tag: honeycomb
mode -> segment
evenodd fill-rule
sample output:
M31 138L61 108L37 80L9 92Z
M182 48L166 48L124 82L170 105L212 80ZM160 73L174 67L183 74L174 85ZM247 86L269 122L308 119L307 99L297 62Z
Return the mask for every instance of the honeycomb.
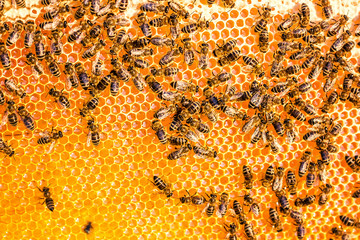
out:
M14 128L7 124L0 129L2 139L7 140L16 151L15 157L3 157L0 167L0 236L5 239L225 239L227 235L222 225L234 221L229 215L224 218L204 217L203 208L179 203L178 198L186 194L186 190L204 195L213 189L217 192L227 192L232 200L237 199L241 202L246 191L243 185L242 165L251 166L255 179L252 195L260 204L261 214L257 218L249 212L248 219L253 225L259 239L296 239L294 224L281 216L285 231L277 233L269 223L268 207L276 207L277 199L270 188L264 188L260 181L269 165L298 169L300 157L305 150L314 148L314 144L302 140L288 145L283 138L277 138L282 148L278 154L274 154L260 143L256 145L249 144L251 135L240 132L243 122L229 118L222 113L215 124L209 123L211 131L201 143L218 150L218 159L203 159L194 157L192 152L189 156L175 161L168 161L167 157L174 147L160 144L151 126L154 112L161 107L161 101L147 88L141 93L130 83L121 82L119 95L115 97L110 95L109 89L104 91L94 115L101 128L101 144L96 147L86 145L87 125L80 117L78 111L88 96L81 88L73 89L67 86L64 74L58 80L45 68L45 74L37 78L32 73L31 67L25 63L24 57L29 51L20 39L9 50L11 57L11 70L2 69L1 85L5 78L12 78L24 87L28 96L22 101L37 124L34 132L27 131L23 123ZM351 170L344 160L346 154L351 155L359 154L358 143L360 136L358 132L360 119L358 112L351 104L339 102L330 114L344 125L341 134L335 139L341 151L334 155L327 171L328 182L334 186L327 204L321 207L315 204L299 209L304 215L307 239L328 239L331 226L340 225L339 215L347 215L359 218L359 199L350 198L359 176ZM280 38L275 29L287 11L296 5L289 1L281 6L274 2L276 9L270 29L270 51L264 55L260 53L257 44L257 36L252 28L258 16L257 8L263 3L237 3L233 9L225 9L215 5L207 8L205 0L201 0L188 7L193 19L198 19L201 11L203 17L212 18L212 27L208 30L192 34L194 45L206 41L210 43L210 51L224 40L236 38L242 53L255 55L267 68L273 60L272 55ZM175 60L180 71L174 80L191 80L202 88L206 87L206 78L211 78L212 72L229 71L235 76L230 81L240 90L247 90L254 76L244 73L240 62L220 68L212 55L209 64L209 68L203 71L196 69L196 64L190 67L186 66L181 57ZM37 141L41 132L52 128L64 130L64 137L58 140L52 152L47 154L48 146L38 146ZM64 43L64 53L57 58L61 63L83 61L79 55L83 50L79 44ZM62 109L46 92L52 85L67 92L72 108ZM151 183L153 175L162 176L174 189L174 198L168 199L161 195ZM318 108L322 105L324 94L322 90L322 77L313 82L313 88L305 98ZM52 213L41 202L42 193L36 188L49 186L55 203L55 209ZM297 196L303 197L319 193L317 181L312 189L306 188L303 177L298 187ZM334 14L350 11L349 15L353 17L359 12L347 3L334 2ZM152 63L157 62L166 50L157 48L153 57L145 58ZM296 122L301 137L307 132L308 124ZM320 9L309 2L315 20L321 16ZM83 230L88 221L92 222L94 227L88 236ZM131 27L127 30L133 36L141 35L139 28ZM166 28L153 29L153 35L166 34ZM355 50L349 61L355 64L358 56ZM165 89L169 89L170 77L162 81ZM344 228L357 237L360 232L352 228ZM90 72L92 60L86 60L85 66ZM223 91L224 85L214 89L215 94ZM322 47L323 53L329 50L330 43ZM246 112L246 105L234 104ZM289 199L292 206L296 197L292 195ZM306 73L299 76L302 82L306 79ZM242 226L238 236L244 238ZM0 113L5 112L5 107L0 105ZM36 23L42 22L41 17L36 17ZM200 97L202 93L196 93L193 97ZM321 158L317 152L313 159ZM107 48L101 52L105 57ZM111 65L107 61L106 70Z

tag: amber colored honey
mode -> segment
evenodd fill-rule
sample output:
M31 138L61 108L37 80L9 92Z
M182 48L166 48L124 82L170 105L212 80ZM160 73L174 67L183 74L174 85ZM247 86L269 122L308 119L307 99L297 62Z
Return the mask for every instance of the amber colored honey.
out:
M111 97L108 89L103 93L100 104L93 115L101 126L101 143L98 147L86 146L87 130L77 111L88 97L80 87L75 90L65 86L65 75L61 75L60 79L51 76L46 67L46 74L36 79L22 57L30 51L24 48L21 39L9 49L12 61L12 69L7 71L1 70L1 84L5 78L12 77L26 89L27 97L21 102L33 116L37 127L34 132L27 131L21 122L15 129L8 124L0 129L2 138L10 143L17 153L14 158L2 158L0 166L0 239L225 239L227 234L221 225L235 220L229 216L222 219L215 217L205 217L202 211L205 206L199 207L178 204L178 198L185 194L185 189L201 194L210 193L210 186L217 192L227 191L232 199L243 201L241 197L245 194L241 169L244 164L251 166L256 179L252 194L260 204L262 214L255 218L251 212L247 217L254 227L259 239L295 239L295 227L289 218L281 218L285 228L283 232L277 234L268 221L268 208L276 206L276 198L271 190L261 186L260 180L269 164L297 169L301 153L315 146L302 140L289 145L281 138L277 138L282 147L280 154L275 155L260 142L257 146L249 144L251 134L241 133L242 122L233 120L220 113L219 122L212 124L207 121L212 130L200 143L218 150L218 159L204 159L194 158L193 154L176 161L167 161L167 156L175 147L160 144L150 127L154 112L162 106L159 100L148 88L143 92L137 91L131 82L121 84L120 94L116 97ZM323 208L316 204L300 209L305 217L306 235L307 239L327 239L330 228L340 223L338 215L342 214L359 217L359 200L351 199L354 183L360 179L344 162L345 154L360 154L357 150L360 136L358 110L347 104L339 103L331 114L344 124L343 132L335 140L341 149L328 167L328 182L335 186L329 201ZM238 38L238 48L245 54L256 55L266 68L272 61L272 54L280 38L275 29L282 19L282 15L274 14L274 23L270 27L270 51L264 55L259 52L257 45L257 37L251 28L258 16L256 7L247 7L240 10L221 9L212 15L211 29L192 35L195 49L203 41L209 42L212 50L224 40ZM218 67L215 58L211 55L209 69L202 71L196 68L197 62L188 68L181 57L175 59L180 72L174 79L191 80L202 88L206 87L206 78L212 77L212 72L229 71L234 75L231 81L239 90L248 90L250 81L255 77L244 73L240 62L222 68ZM49 146L37 146L38 133L52 127L63 130L64 134L50 154L45 153ZM59 89L65 88L71 103L71 109L63 109L47 95L48 88L54 85ZM158 193L150 181L153 175L162 176L173 188L175 197L169 200ZM84 50L81 46L64 43L64 53L58 59L61 63L82 61L81 54ZM321 77L313 82L313 89L305 98L317 107L321 106L324 95L322 88L323 81ZM56 211L50 212L41 202L42 193L36 188L50 185ZM302 177L298 190L298 196L304 197L308 194L319 194L318 181L313 188L307 189ZM155 56L145 58L151 63L157 62L169 49L155 49ZM88 237L82 230L88 221L93 222L94 229ZM308 124L296 122L301 136L307 131ZM167 34L168 28L153 30L153 35ZM105 74L110 70L106 49L102 53L106 60ZM166 89L170 89L170 78L160 80ZM134 36L142 34L138 28L132 28L128 30ZM237 103L233 105L247 111L247 104ZM85 66L90 72L92 61L86 60ZM314 149L313 161L321 157ZM243 226L239 231L239 238L244 239ZM219 86L214 92L224 91L225 86ZM329 50L328 45L322 47L323 53ZM202 97L202 92L192 95L197 98ZM347 232L360 233L347 227ZM303 82L307 75L303 74L299 77ZM197 19L200 14L194 13L192 18ZM4 113L4 106L0 106L0 113ZM295 197L289 197L292 205ZM354 56L350 61L357 63ZM40 16L35 22L41 22ZM149 70L142 70L143 75ZM166 127L170 122L164 121Z

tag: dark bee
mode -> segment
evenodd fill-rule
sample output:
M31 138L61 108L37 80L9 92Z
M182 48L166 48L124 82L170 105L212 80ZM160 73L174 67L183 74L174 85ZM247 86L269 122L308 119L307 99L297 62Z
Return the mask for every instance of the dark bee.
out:
M304 207L310 205L315 202L316 198L316 196L315 195L311 195L309 196L308 196L304 198L303 199L298 197L298 198L295 199L295 206L300 207Z
M118 5L119 12L122 13L126 11L128 6L129 1L127 0L120 0Z
M83 47L87 47L92 44L92 43L96 41L96 40L100 35L102 32L102 26L98 24L94 24L96 25L92 25L91 29L89 31L86 35L80 42L81 43Z
M218 47L213 50L213 55L216 57L220 57L231 51L235 48L237 44L237 40L236 39L232 39L232 40L225 42L223 42L222 46L220 46L217 44L215 45Z
M242 120L246 120L248 117L245 112L242 111L234 107L230 106L222 105L220 108L220 110L228 116L232 118Z
M133 57L133 56L126 54L125 54L121 57L123 57L123 63L129 63L132 67L145 69L149 67L149 63L145 60Z
M260 32L267 29L266 28L269 21L271 17L271 13L272 9L268 6L266 7L262 6L262 14L258 8L257 9L261 19L255 24L254 29L255 32Z
M197 144L196 146L193 146L193 150L197 158L216 158L217 156L217 152L213 149L206 147L200 146L202 145Z
M349 19L347 15L341 15L341 16L329 29L327 33L327 37L331 37L337 35L346 24Z
M216 194L212 192L210 195L210 196L206 193L205 193L209 199L207 200L208 204L207 205L204 209L204 212L205 210L207 216L210 217L212 216L215 211L216 206L217 196Z
M316 23L312 25L311 25L310 29L308 29L309 34L313 35L317 35L324 31L325 31L329 28L330 24L326 21L321 21L317 23Z
M47 6L52 5L56 3L56 1L52 0L41 0L40 2L43 6Z
M282 190L275 193L278 198L278 202L280 206L279 210L281 210L279 211L285 215L289 215L291 211L290 209L290 205L286 196L284 190Z
M329 92L334 86L337 80L338 75L338 71L337 69L333 69L330 73L326 78L326 79L323 89L325 93ZM323 76L324 74L324 67L323 69Z
M346 42L351 36L351 32L348 30L347 30L341 34L340 37L339 37L335 40L330 48L330 52L336 52L340 50L344 46Z
M244 184L246 189L251 189L253 186L253 176L251 170L248 166L244 165L242 170L244 177Z
M305 121L306 119L305 115L302 113L292 105L288 103L288 104L285 105L285 108L284 108L287 113L296 119L300 121Z
M2 90L0 88L0 105L3 105L4 104L6 99L5 100L5 96Z
M194 51L192 49L191 42L191 38L185 38L181 40L183 44L184 48L184 57L185 63L189 66L190 66L194 63L195 57Z
M135 70L132 66L128 66L128 71L131 75L133 77L132 80L137 90L142 91L145 89L146 84L144 79L140 73ZM113 89L113 92L116 96L119 89L119 82L118 80L113 78L111 84L111 89Z
M94 25L90 20L85 20L81 21L79 26L72 28L69 33L67 40L70 43L75 41L80 42L85 37L87 29L90 27Z
M303 41L304 41L309 44L317 44L324 43L326 41L326 37L322 35L308 35L304 37L303 36Z
M299 240L304 239L306 232L305 226L303 225L303 221L301 218L300 222L295 223L296 227L297 225L296 230L296 235Z
M269 217L271 221L273 226L276 230L277 232L281 232L283 231L283 227L279 216L277 210L273 208L269 208Z
M295 64L295 65L288 66L288 67L279 71L278 77L282 77L298 74L300 72L301 68L299 65Z
M6 41L6 46L8 47L12 45L17 42L17 41L20 37L20 35L24 28L24 24L21 20L17 20L14 24L13 31L9 33L8 37Z
M244 230L246 238L250 240L255 240L256 238L255 232L253 228L252 224L251 224L247 222L245 222L244 226Z
M324 113L328 113L330 110L335 104L338 100L339 98L339 94L335 91L333 91L324 102L324 105L321 107L321 111Z
M190 17L190 13L189 12L185 10L185 8L178 3L174 1L169 1L168 4L169 8L176 14L181 18L186 19L188 19Z
M167 107L161 107L156 113L155 111L154 118L160 119L158 120L162 120L168 117L173 114L177 111L177 106L175 105L170 105Z
M79 20L84 17L84 16L87 12L89 5L90 7L90 2L85 0L85 1L82 2L82 3L75 12L73 16L74 16L75 20Z
M154 27L161 27L168 24L168 22L169 18L166 16L162 16L154 18L149 21L149 24Z
M145 37L150 38L152 37L152 33L151 28L150 26L151 25L153 24L153 20L150 21L150 24L147 22L147 18L145 13L143 12L142 12L137 16L136 21L139 25L139 27L144 35Z
M196 23L192 23L188 24L181 28L181 32L185 33L190 34L198 30L201 31L206 29L209 28L210 24L210 21L202 20L200 20L201 16L201 14L197 22Z
M43 135L43 136L38 139L37 143L40 145L48 144L51 143L51 145L48 151L47 151L48 153L51 152L54 147L57 140L63 137L63 132L59 130L54 130L56 129L52 128L51 132Z
M61 18L57 18L52 21L45 21L40 23L39 26L41 29L51 31L55 30L60 31L64 30L63 29L67 28L68 24L69 23L65 20L59 19ZM26 29L26 26L25 27Z
M5 22L1 22L0 25L0 34L1 36L10 30L9 24ZM30 20L27 22L32 22L30 21L34 22L31 20ZM1 9L0 10L1 13ZM0 7L1 8L1 5Z
M170 153L167 158L170 160L174 160L179 159L187 155L188 153L192 148L193 147L189 144L182 146L178 149Z
M230 240L237 240L238 238L236 234L237 234L237 230L238 226L234 223L231 223L230 226L226 224L223 225L225 226L223 226L225 230L228 234L227 234L226 238Z
M48 38L52 40L50 47L51 51L53 54L58 56L62 54L62 44L61 40L60 31L56 29L51 31L51 37Z
M54 19L59 15L61 15L65 13L70 11L70 6L66 4L63 4L65 5L54 7L50 7L48 12L44 13L42 16L43 19L48 20Z
M290 215L291 218L294 219L296 224L301 224L303 221L303 216L300 212L293 210L291 210Z
M284 126L282 122L281 123L280 115L276 114L274 119L272 123L273 126L275 131L279 136L283 136L285 132Z
M359 172L360 168L353 157L346 155L345 157L345 161L351 169L355 172Z
M312 153L309 151L305 151L301 158L301 160L299 168L299 173L298 171L299 177L300 177L304 176L308 170L309 166L309 164L311 156Z
M288 190L290 194L291 195L295 195L296 193L297 184L298 184L295 174L292 170L289 170L287 173L286 178L286 182Z
M299 50L303 48L303 44L298 42L294 42L282 41L284 42L279 42L278 45L280 51L283 52L291 51L295 50Z
M294 14L292 15L287 19L281 23L280 24L277 29L277 30L282 32L285 31L289 30L293 25L298 23L300 21L300 17L299 14Z
M63 90L60 91L56 90L55 85L53 88L49 89L49 90L48 94L54 98L62 107L66 108L70 108L70 103L67 97L64 96Z
M249 108L253 108L254 109L259 108L263 101L265 96L265 94L267 90L266 86L262 85L264 86L262 86L255 90L251 98L250 99L249 104Z
M4 126L8 121L10 125L16 127L18 122L18 119L16 113L16 109L15 102L11 100L8 100L6 109L2 118L2 123L1 121L0 127Z
M217 216L220 217L224 217L226 214L229 202L229 194L228 194L224 192L220 195L219 203L220 203L218 207Z
M297 106L303 111L310 115L315 115L317 113L317 109L312 105L306 102L299 97L295 99L294 104Z
M33 73L37 76L39 76L43 74L44 72L43 67L38 61L34 54L30 52L31 53L26 54L26 63L31 66Z
M310 162L309 165L308 169L308 173L306 177L306 185L308 188L312 187L315 181L316 175L315 177L316 167L317 166L315 162Z
M153 45L162 47L163 46L174 46L175 44L174 40L166 38L156 37L152 37L150 41Z
M5 79L4 84L5 87L7 91L8 91L21 98L24 98L26 95L26 93L21 86L18 86L13 80Z
M298 133L291 119L285 119L284 121L284 125L285 135L286 135L285 139L287 143L293 143L296 139L298 137Z
M73 88L77 88L79 85L79 80L77 75L76 74L75 69L72 63L68 62L66 64L65 62L65 67L64 72L66 76L68 85L72 86Z
M90 234L91 230L91 229L95 228L92 226L92 222L89 221L85 226L84 228L84 232L87 234Z
M89 132L87 136L87 141L86 145L89 147L91 142L94 146L98 146L100 143L100 134L99 132L100 128L98 124L96 124L94 119L92 118L87 121L87 127L89 130Z
M304 3L302 3L300 9L301 17L300 22L300 26L303 27L307 27L309 25L310 21L310 9L308 5Z
M281 147L280 144L279 144L274 136L268 131L265 132L265 137L268 143L266 146L266 147L270 146L271 151L274 153L280 152L279 151ZM273 187L274 189L274 184ZM282 186L282 183L281 184Z
M341 217L339 217L342 223L346 226L351 227L360 228L360 222L350 217L342 215L339 216Z
M168 13L169 9L169 7L167 6L161 5L155 2L148 2L140 6L140 10L144 12L152 12L157 13L159 12Z
M54 210L54 201L51 197L50 190L48 187L43 187L42 190L38 187L36 187L40 190L39 191L43 193L44 197L40 199L45 199L45 201L41 204L44 204L45 203L48 209L53 212Z
M212 90L211 89L207 87L208 88L203 89L203 93L206 98L213 108L218 109L220 109L223 104L223 103L222 99L216 97Z
M342 240L350 240L350 235L347 234L342 228L342 226L338 226L340 227L335 227L331 228L330 233L331 234L335 236L336 237L341 237Z
M0 40L0 60L2 65L5 70L9 70L11 66L11 63L8 50L6 48L4 42L1 42Z
M160 96L163 92L163 89L160 83L156 81L154 77L150 75L148 75L145 77L145 81L153 92L159 95L160 93Z
M15 152L11 146L12 145L8 145L7 142L3 141L0 137L0 152L4 154L9 157L10 157L14 156Z
M80 82L81 87L85 90L87 90L90 85L90 81L85 69L82 65L81 63L77 63L73 66L75 67L75 71Z
M151 48L133 48L135 49L131 49L128 53L130 55L134 57L153 56L152 55L154 54L154 50Z
M158 77L163 76L168 77L172 77L176 75L179 71L179 69L175 67L167 67L159 69L157 69L153 67L151 67L150 70L153 76ZM178 90L181 91L188 91L186 90L189 86L188 85L192 86L189 88L191 89L193 88L192 84L190 84L184 81L179 81L177 82L173 82L170 84L180 85L177 87L179 87L185 90ZM181 82L184 84L176 84ZM184 86L181 85L185 84L184 85ZM175 87L174 87L175 89L177 88ZM194 88L195 90L195 87Z
M25 24L25 28L24 26L26 33L24 39L24 44L25 48L30 48L34 42L34 32L36 28L35 22L32 20L28 20Z
M86 59L95 56L97 52L101 50L106 44L104 41L100 39L100 40L91 47L86 50L82 55L82 58Z
M189 204L191 203L195 205L201 205L206 202L206 199L204 197L200 196L196 196L196 193L192 195L190 194L188 190L186 190L188 196L184 195L183 197L180 197L180 203L184 203Z
M209 86L210 87L217 86L222 83L229 81L232 77L233 75L231 73L225 72L221 72L215 76L207 81L207 83Z
M318 3L314 3L317 5L321 7L322 8L322 12L325 17L325 18L330 19L332 15L333 12L332 7L329 0L320 0L320 4Z
M38 59L39 60L43 60L45 57L45 47L43 42L42 39L43 38L42 35L41 31L36 31L34 36L35 54Z
M261 138L266 138L265 134L266 124L260 123L262 124L257 125L257 126L254 131L251 137L251 143L254 144L258 142Z
M46 51L45 54L45 61L47 62L48 68L51 74L56 77L60 77L61 74L60 69L57 62L53 56L51 55L50 51Z
M275 174L274 168L271 164L267 169L265 173L265 175L263 179L260 181L262 181L262 185L265 187L269 187L273 182Z
M312 67L315 63L320 57L321 56L321 52L318 50L315 51L302 63L301 68L304 69Z
M174 48L168 52L159 60L159 64L160 66L164 66L170 63L174 60L174 57L178 56L183 53L183 48L181 47L176 47Z
M184 146L188 144L188 140L186 138L182 137L169 136L168 141L171 145L182 146Z
M31 130L31 131L35 129L35 124L33 119L29 113L27 111L24 106L19 106L17 111L23 122L27 129Z
M157 176L153 176L153 183L151 180L151 183L157 187L161 192L162 190L162 194L165 194L166 197L169 198L173 195L173 191L171 189L171 185L167 183L159 177Z
M156 135L161 143L164 144L168 143L167 142L167 136L161 123L159 120L154 120L152 123L152 128L156 133Z

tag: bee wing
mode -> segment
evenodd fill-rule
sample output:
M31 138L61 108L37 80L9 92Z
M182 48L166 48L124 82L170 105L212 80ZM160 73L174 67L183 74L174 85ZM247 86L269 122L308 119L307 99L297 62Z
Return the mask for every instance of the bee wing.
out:
M46 130L41 132L38 134L42 137L50 137L50 133Z
M51 153L54 148L56 141L53 139L51 144L48 150L46 151L48 154Z
M91 141L91 132L90 130L87 136L87 144L86 142L87 147L90 147Z
M79 45L80 43L84 38L86 35L85 31L82 31L80 35L76 41ZM95 48L95 44L94 46L91 47ZM87 48L86 52L88 50Z
M249 65L247 65L243 67L242 70L244 70L245 73L251 73L254 69L254 67Z
M69 35L70 35L80 30L81 28L81 26L79 25L75 27L71 26L70 28Z
M0 127L4 126L4 124L5 126L8 120L9 111L5 111L3 116L2 119L1 124L0 122Z
M99 9L96 14L98 16L102 16L104 15L108 13L106 12L109 12L111 6L110 2L107 6L100 8Z
M274 146L279 149L281 149L281 145L278 143L277 139L274 139L273 142Z
M92 63L92 72L96 72L96 67L98 62L100 58L100 51L98 51L95 56L95 58L93 62Z

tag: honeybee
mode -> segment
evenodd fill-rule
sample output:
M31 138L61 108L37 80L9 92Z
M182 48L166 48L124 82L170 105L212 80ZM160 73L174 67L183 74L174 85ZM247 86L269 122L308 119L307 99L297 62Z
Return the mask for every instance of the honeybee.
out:
M237 44L237 40L236 39L232 39L232 40L225 42L220 46L217 44L215 45L218 47L213 50L213 55L216 57L220 57L231 51L235 48Z
M272 189L274 192L281 191L281 190L283 187L283 177L285 173L284 170L285 172L284 168L280 167L277 167L276 170L275 176L274 180L272 184Z
M24 98L26 95L26 93L22 87L16 84L13 80L7 79L5 79L4 84L6 90L21 98Z
M190 13L189 12L185 10L185 8L178 3L174 1L169 1L168 4L169 8L176 14L180 17L178 18L187 19L190 17Z
M0 152L4 154L6 154L4 155L10 157L14 156L15 152L13 148L12 149L11 145L7 145L9 144L1 138L0 139Z
M170 105L167 107L162 107L154 113L154 118L156 118L160 120L162 120L168 117L173 114L177 111L177 106L175 105Z
M298 182L296 178L295 173L291 170L290 169L287 173L286 178L286 182L288 190L288 191L290 194L291 195L295 195L296 193L297 186Z
M228 208L229 200L229 194L224 192L220 195L220 196L218 208L216 213L218 217L222 217L221 218L225 216Z
M25 24L25 28L24 26L26 33L24 39L24 44L25 48L30 48L34 42L34 34L36 27L35 22L32 20L28 20Z
M130 55L134 57L153 56L152 55L154 54L154 50L151 48L133 48L135 49L131 49L128 53Z
M203 88L203 93L207 100L213 108L218 109L220 109L223 104L224 106L224 103L222 99L215 96L214 92L209 88L207 86L204 90Z
M153 76L157 77L163 76L168 77L172 77L176 75L179 71L179 69L175 67L172 67L168 66L170 67L160 68L162 69L157 69L153 67L152 66L150 70ZM190 89L194 88L195 90L195 86L191 86L194 84L190 84L184 81L181 81L177 82L172 82L171 84L175 85L179 85L178 87L185 89L189 88ZM181 91L188 91L186 90L178 90ZM178 83L180 82L184 83L182 84ZM181 86L184 84L186 86ZM177 88L175 87L174 87L175 89Z
M262 186L267 187L269 187L273 182L275 174L274 168L271 164L267 169L265 173L265 175L263 179L261 179L262 185Z
M259 48L260 52L265 53L268 51L269 43L269 34L267 30L262 30L259 35Z
M164 144L166 144L168 139L167 138L166 131L165 133L164 128L159 120L154 120L152 123L151 129L152 128L156 133L156 135L161 143Z
M336 58L336 62L340 64L338 66L344 70L345 71L350 72L354 72L354 66L351 62L346 59L342 57L341 57L337 59Z
M322 192L320 193L319 198L319 205L323 205L327 202L329 194L332 188L333 188L332 185L328 184L323 185L325 186L321 186L319 187Z
M16 127L18 122L18 119L16 113L16 109L15 102L11 100L8 100L7 102L7 106L1 121L0 127L4 126L8 121L10 125Z
M285 137L286 135L285 139L287 143L293 143L299 136L297 131L291 119L286 119L285 118L284 123Z
M86 59L95 56L97 52L101 50L106 44L104 41L100 39L100 40L91 47L86 50L82 55L82 58Z
M87 74L85 69L81 63L77 63L73 66L75 67L75 72L79 80L81 87L85 90L87 90L89 88L90 84L90 80L88 75Z
M65 4L61 6L60 5L55 7L54 6L50 6L47 12L42 15L42 18L46 20L50 20L54 19L60 15L66 14L65 13L70 11L70 6L67 4Z
M292 75L298 74L300 72L301 68L299 65L295 64L296 65L292 65L287 67L280 70L278 74L278 77L288 77Z
M314 3L317 5L321 7L322 9L323 14L327 19L331 18L333 12L332 7L329 0L320 0L320 4L318 3Z
M210 195L210 196L206 193L205 193L209 199L207 200L208 204L207 205L204 209L204 211L208 217L211 217L215 211L217 199L217 193L216 195L213 191Z
M263 101L266 94L267 88L267 86L263 84L264 85L259 86L258 88L253 90L253 94L250 99L249 104L249 108L253 108L254 109L259 108Z
M174 48L168 52L159 60L159 64L160 66L164 66L170 63L174 60L174 57L178 56L183 53L183 48L181 47L176 47Z
M172 196L173 196L173 190L171 189L171 185L168 183L167 183L159 177L157 176L153 176L153 181L149 181L154 185L161 191L162 191L162 194L165 194L166 197L169 198Z
M123 63L129 63L132 67L145 69L149 67L149 63L145 60L134 57L128 54L125 54L121 57L123 57Z
M279 96L282 96L286 94L293 86L295 86L298 81L297 80L295 77L289 77L285 80L287 81L276 83L276 84L271 90L272 92L277 93L283 93Z
M260 32L266 29L268 22L269 21L271 17L271 13L272 9L268 6L266 7L262 6L262 11L261 13L258 7L257 10L259 14L261 19L255 24L254 29L255 32Z
M242 170L244 177L244 184L246 189L251 189L253 186L253 175L250 168L248 166L244 165Z
M89 20L84 20L80 22L79 26L75 27L72 27L69 33L67 40L70 43L76 41L79 43L80 43L85 36L86 35L86 31L94 24Z
M154 21L152 19L149 23L148 23L146 15L144 12L142 12L136 17L136 21L139 25L139 27L146 38L150 38L152 37L152 33L151 28L150 25L153 25L154 25Z
M316 198L316 196L314 195L310 195L304 198L299 198L299 197L295 199L295 206L300 207L304 207L310 205L315 202Z
M218 121L218 115L215 111L211 104L207 101L203 101L201 105L201 112L205 114L210 121L214 123Z
M294 42L282 41L284 42L279 42L278 45L279 49L281 52L285 52L286 53L288 51L299 50L303 48L303 44L298 42Z
M321 21L314 24L313 22L312 24L310 28L309 30L308 28L308 32L312 35L317 35L327 30L330 26L330 24L326 21Z
M313 115L317 113L317 109L312 105L310 103L306 102L300 97L299 97L295 99L294 104L297 106L303 111L310 115Z
M320 57L321 56L321 52L317 49L314 51L313 51L311 55L302 63L301 68L304 69L312 67Z
M282 190L275 193L278 198L278 202L280 206L279 208L280 212L287 216L288 215L289 215L291 211L290 209L290 205L286 196L284 190Z
M315 181L316 177L314 173L316 172L316 166L317 166L315 162L310 162L309 165L308 169L308 173L306 177L306 185L308 188L312 187Z
M169 154L167 158L170 160L174 160L179 159L187 155L188 153L192 148L191 144L186 144L182 146L178 149L177 149Z
M63 45L61 41L60 31L56 29L51 31L51 36L48 38L52 40L50 47L51 51L53 54L58 56L62 54Z
M56 90L56 89L55 85L53 88L49 89L49 90L48 94L54 98L62 107L66 108L70 108L70 103L67 97L64 96L63 89L60 91Z
M35 124L33 119L31 115L27 111L24 106L19 106L17 110L18 113L23 122L27 129L31 130L31 131L35 129Z
M341 217L339 217L342 223L346 226L351 227L360 228L360 222L357 220L353 218L347 216L341 215L339 216Z
M66 28L67 28L68 24L68 23L65 19L57 18L56 18L51 21L45 21L40 23L39 26L41 29L46 30L52 31L54 30L61 31Z
M286 53L287 52L285 52L281 50L277 50L273 55L274 60L271 67L270 74L271 77L275 77L278 74L282 67L282 62Z
M277 232L281 232L283 231L283 227L278 213L275 208L269 208L269 217L271 221L273 226L276 230Z
M304 3L302 3L300 9L301 18L300 21L300 26L304 28L308 26L310 22L310 9L308 5Z
M237 61L241 56L241 51L239 50L234 50L230 52L226 54L226 55L222 57L218 60L218 64L221 66L226 66L224 65L230 64Z
M54 210L54 201L51 197L50 190L48 187L43 187L42 190L38 187L37 187L40 192L42 192L44 197L39 199L45 199L45 201L41 204L44 204L45 203L48 209L53 212Z
M324 83L323 89L325 93L329 92L334 86L337 80L338 72L338 70L337 69L333 69L331 72L326 78L325 85ZM323 74L324 76L324 71Z
M326 41L326 37L322 35L308 35L304 37L303 36L303 41L304 41L309 44L317 44L324 43Z
M270 146L270 150L271 149L273 153L275 153L279 152L280 148L281 148L280 144L279 144L274 136L268 131L265 132L266 139L268 143L266 146L266 147Z
M191 38L185 38L181 40L183 44L184 50L183 55L184 53L184 57L185 63L189 66L190 66L194 63L195 57L194 51L192 49L191 42Z
M226 114L228 116L235 119L233 120L235 121L236 119L243 120L247 120L248 118L247 114L236 108L232 106L221 105L220 110Z
M349 38L351 37L351 32L348 30L347 30L344 32L335 40L330 48L330 52L336 52L340 50L342 50L341 49Z
M327 33L327 37L331 37L337 35L340 31L346 24L349 19L350 18L346 15L341 15L339 19L330 27Z
M43 74L44 72L43 67L38 61L34 54L30 52L31 53L26 54L26 63L31 66L32 70L32 71L37 77Z
M251 144L255 144L256 143L262 138L264 141L265 143L266 138L266 134L265 136L266 130L266 124L262 123L261 123L257 125L251 137Z
M339 94L335 91L333 91L324 102L325 102L323 106L321 107L321 111L324 113L328 113L330 110L335 104L338 100L339 98Z
M157 13L159 12L168 13L170 7L162 5L155 2L146 2L140 6L140 10L144 12L152 12Z
M134 85L138 91L143 91L145 88L146 84L144 79L140 73L135 70L132 66L129 66L128 68L128 72L131 74ZM115 78L114 77L112 78L111 87L112 95L115 96L119 90L119 81ZM164 95L164 91L161 95L161 99L163 99L162 96Z
M196 196L197 192L195 194L191 195L187 189L186 191L188 196L184 195L184 196L179 198L180 202L180 203L184 203L189 204L191 203L195 205L201 205L206 202L206 199L204 197L200 196Z
M187 123L192 127L196 129L200 132L205 134L210 132L210 130L209 126L202 122L201 121L200 119L195 119L191 117L187 119L186 123Z
M90 5L90 1L88 0L84 0L81 5L74 7L71 8L79 8L75 11L74 16L73 14L75 20L79 20L84 17L84 16L87 12Z
M51 142L51 144L47 153L50 153L53 149L57 140L63 137L63 133L61 130L57 130L53 128L52 129L50 133L46 132L42 133L40 138L39 138L37 142L39 145L43 145L48 144Z
M226 238L230 240L235 240L239 239L237 237L237 231L238 227L235 223L231 223L230 226L226 224L223 225L225 226L223 226L225 230L228 234L227 234Z
M159 37L152 37L150 41L153 45L161 47L164 46L170 46L170 47L175 45L175 41L171 39Z
M84 227L84 231L86 234L90 234L91 230L91 229L95 228L92 226L92 222L89 221Z
M209 64L209 59L208 55L209 49L209 44L204 42L200 44L200 51L196 51L200 54L199 60L198 67L199 68L203 70L207 69L207 68Z
M301 160L298 173L300 178L301 177L304 176L308 170L311 156L311 152L309 151L305 151L302 156L301 159Z
M5 96L1 88L0 91L0 105L3 105L4 104L6 99L5 100Z
M4 42L0 41L0 61L2 65L5 70L9 70L11 66L11 63L8 50L6 48Z
M232 77L233 75L231 73L225 72L220 72L219 74L215 75L213 73L214 77L210 79L208 79L207 83L209 86L210 87L217 86L222 83L229 81Z
M358 165L354 158L348 155L345 156L345 161L351 169L355 172L359 172L360 168L360 165Z
M47 63L48 68L51 74L56 77L60 77L61 73L60 69L57 62L53 56L52 55L50 51L46 51L45 54L45 60Z
M296 234L297 238L301 240L302 239L304 239L306 232L305 226L303 224L303 220L301 219L300 221L295 223L294 225L298 226L296 228Z
M20 35L24 28L24 24L23 21L19 20L18 20L14 23L13 30L13 31L9 33L8 37L6 41L6 46L8 47L12 45L17 42L17 41L20 37Z
M197 134L193 131L191 130L189 126L185 125L181 125L183 126L180 126L178 130L180 134L188 139L193 142L199 142L199 138L198 134Z
M89 132L87 136L87 146L91 146L90 145L91 142L94 146L98 146L100 143L100 132L99 134L100 129L99 125L94 122L96 121L92 118L87 121L87 127L89 130Z
M277 29L277 30L282 32L285 31L289 30L293 25L297 24L300 20L300 15L298 14L292 14L294 15L290 15L290 17L286 19L286 20L281 23L280 24Z
M261 119L260 119L259 115L255 115L253 116L247 121L245 123L242 128L242 130L244 133L248 133L249 132L260 123Z
M349 234L345 233L347 232L342 229L342 226L338 226L340 227L335 227L331 228L330 233L331 234L335 236L336 237L341 237L342 240L349 240L351 239Z

